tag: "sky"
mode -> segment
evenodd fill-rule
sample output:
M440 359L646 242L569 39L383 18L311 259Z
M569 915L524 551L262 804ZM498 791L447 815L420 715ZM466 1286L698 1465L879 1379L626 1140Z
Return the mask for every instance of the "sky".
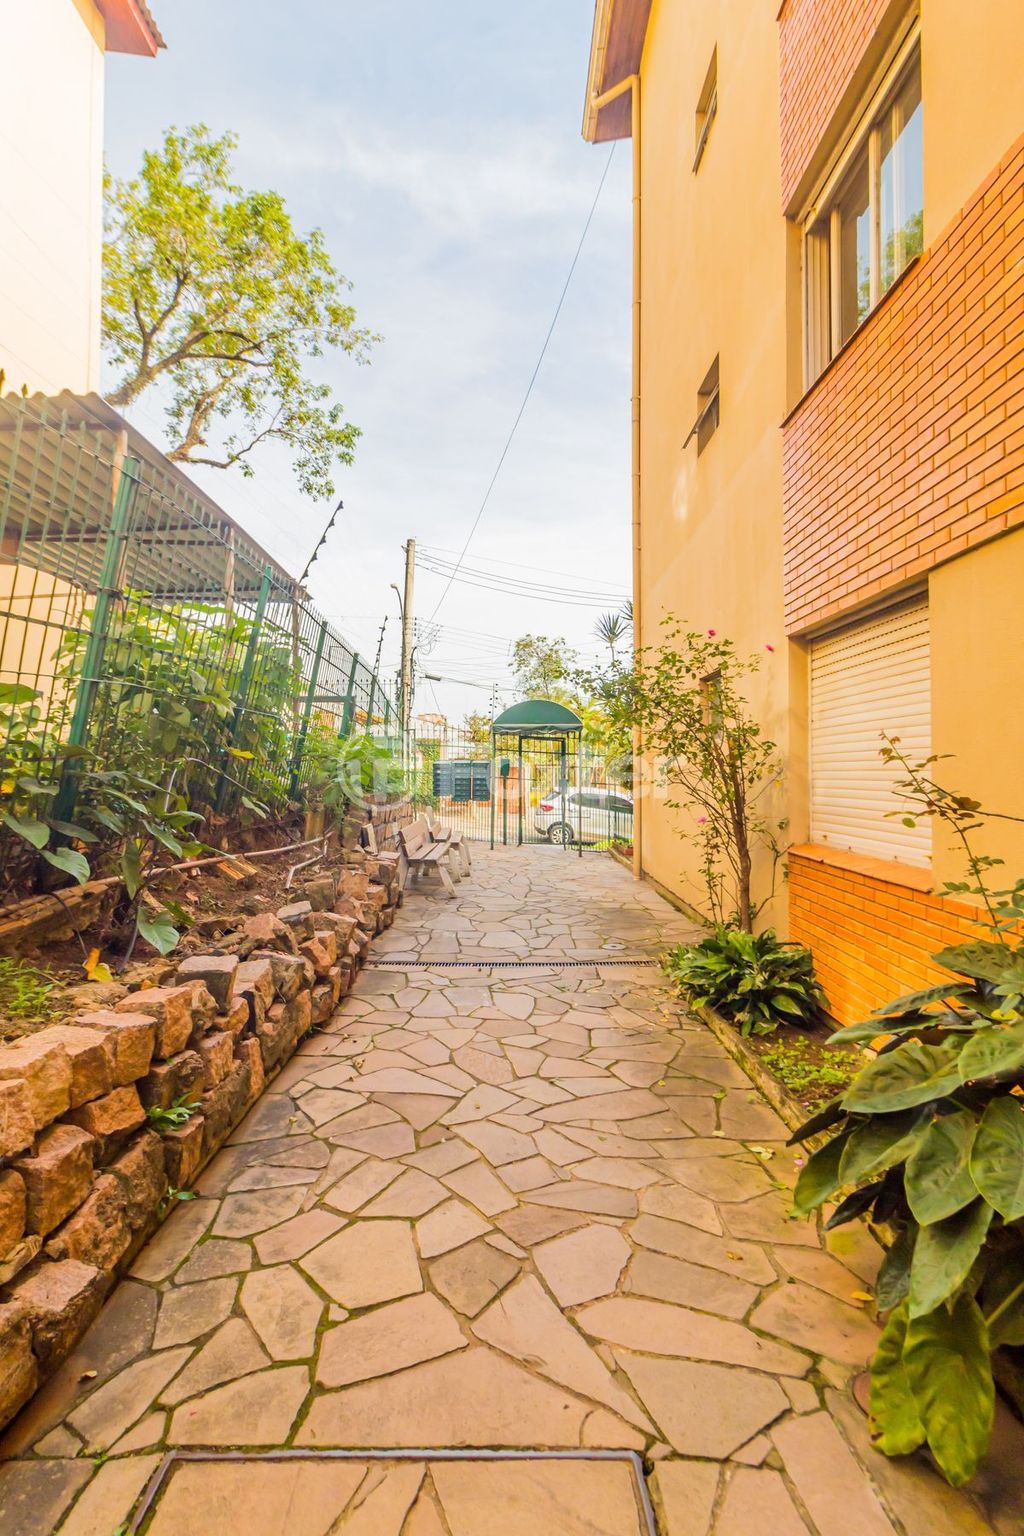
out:
M321 227L336 267L350 280L358 321L383 337L365 368L343 355L318 367L362 432L353 466L337 471L344 508L307 584L319 609L372 661L385 614L384 669L398 665L398 600L389 583L402 584L404 540L451 559L462 550L520 407L606 166L609 149L584 143L580 128L594 0L518 0L510 7L470 0L290 0L151 0L169 48L154 61L108 55L105 138L108 166L118 176L130 175L166 127L202 123L240 136L235 169L245 187L281 191L298 228ZM525 632L562 636L585 659L601 653L593 624L630 589L629 391L630 258L628 145L615 151L568 293L520 425L466 556L465 567L573 591L578 600L542 600L456 581L418 569L413 607L419 622L419 670L465 681L417 684L416 712L439 709L453 720L488 707L492 682L512 701L508 643ZM256 461L257 475L197 470L194 477L291 572L301 573L333 507L300 495L285 454L272 450ZM164 443L160 400L146 395L128 414L145 435Z

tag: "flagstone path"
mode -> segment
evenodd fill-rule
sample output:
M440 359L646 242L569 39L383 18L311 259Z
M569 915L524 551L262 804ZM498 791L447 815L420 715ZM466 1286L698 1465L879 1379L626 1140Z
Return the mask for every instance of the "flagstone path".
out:
M694 929L656 894L599 854L479 849L453 903L413 891L352 994L326 1030L308 1040L147 1248L73 1356L7 1433L0 1479L0 1536L116 1536L152 1492L141 1527L160 1536L259 1531L260 1536L643 1536L652 1529L637 1479L644 1456L661 1536L930 1536L1022 1531L1020 1428L1001 1418L994 1453L970 1495L952 1493L921 1460L898 1466L873 1452L850 1388L876 1340L865 1290L880 1255L863 1229L851 1226L821 1241L813 1225L788 1215L795 1159L781 1122L706 1028L681 1014L655 967L611 966L615 957L653 956ZM560 1459L459 1459L473 1448L569 1452ZM548 970L486 969L525 957L552 961ZM465 971L431 966L442 959L477 962ZM384 1461L374 1450L421 1453Z

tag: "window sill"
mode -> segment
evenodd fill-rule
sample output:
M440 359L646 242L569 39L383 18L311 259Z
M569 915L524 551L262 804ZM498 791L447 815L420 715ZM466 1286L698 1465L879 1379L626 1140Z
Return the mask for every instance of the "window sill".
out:
M922 253L913 257L852 334L804 390L797 402L784 417L781 423L783 429L787 427L809 399L824 382L851 348L862 338L871 324L884 310L895 295L925 259L927 253Z
M826 865L877 880L926 893L934 891L934 875L933 870L816 843L808 843L792 847L789 851L790 857Z

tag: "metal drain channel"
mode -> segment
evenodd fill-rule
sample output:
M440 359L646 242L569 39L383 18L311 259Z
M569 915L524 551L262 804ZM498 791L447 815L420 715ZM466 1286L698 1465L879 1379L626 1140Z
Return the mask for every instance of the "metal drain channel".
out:
M611 967L642 968L660 966L660 960L648 958L617 958L526 960L461 960L433 959L421 956L414 960L405 960L369 957L363 968L406 971L411 969L490 970L558 970L605 968Z
M623 1462L631 1467L646 1536L658 1536L656 1518L645 1478L642 1457L635 1451L607 1449L524 1450L452 1449L357 1450L353 1449L317 1450L285 1449L256 1453L242 1451L174 1450L164 1456L147 1483L141 1502L128 1528L129 1536L137 1536L154 1507L158 1495L175 1465L189 1462L212 1463L254 1463L300 1461L424 1462L467 1461L602 1461Z

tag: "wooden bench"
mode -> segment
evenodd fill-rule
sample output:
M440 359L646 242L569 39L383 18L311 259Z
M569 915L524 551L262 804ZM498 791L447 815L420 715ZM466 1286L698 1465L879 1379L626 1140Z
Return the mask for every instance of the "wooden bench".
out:
M453 899L457 894L449 871L450 847L447 842L435 842L425 819L421 815L398 832L400 850L399 871L399 889L404 891L411 870L418 882L425 871L436 871L448 896Z
M471 864L469 849L462 832L454 830L449 826L438 822L432 809L427 808L423 814L432 839L436 842L447 843L453 851L455 856L454 866L456 878L461 878L470 872Z

